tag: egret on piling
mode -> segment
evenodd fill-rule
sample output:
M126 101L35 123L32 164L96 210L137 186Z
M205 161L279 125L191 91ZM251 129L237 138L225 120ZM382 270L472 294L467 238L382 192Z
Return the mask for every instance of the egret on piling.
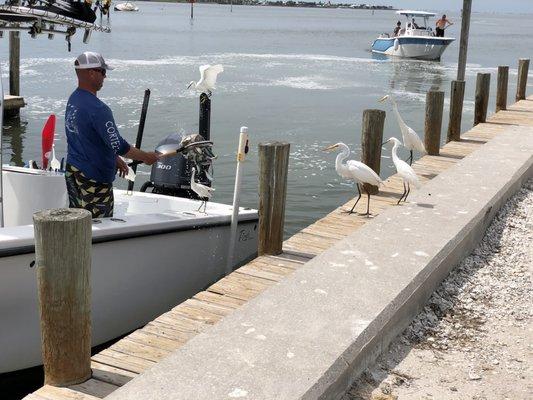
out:
M410 155L407 160L411 166L413 159L413 151L415 150L421 153L426 153L425 147L422 141L416 132L410 127L405 123L400 114L398 109L397 104L392 95L386 95L380 99L379 102L383 102L388 99L391 101L394 112L402 133L403 145L410 151Z
M208 95L210 98L212 94L211 90L215 88L217 77L219 73L223 72L223 67L219 64L215 65L211 65L203 65L199 67L200 75L200 80L197 82L191 81L187 89L193 87L197 90Z
M418 189L421 185L418 177L412 167L398 157L397 150L401 143L399 139L393 137L388 140L381 145L383 145L387 143L392 141L394 144L392 150L392 159L398 173L403 181L404 191L397 203L398 205L403 198L404 202L405 202L410 191L410 185L414 185Z
M197 194L202 201L197 211L201 210L202 205L204 205L204 213L206 212L206 208L207 202L212 196L215 189L199 183L195 182L196 168L193 166L191 174L191 190Z
M336 149L341 149L341 152L337 155L335 163L335 169L339 176L349 180L353 180L355 182L358 192L358 197L353 207L349 212L351 214L360 200L362 190L359 185L366 183L376 186L383 184L383 182L377 173L368 166L360 161L350 160L343 164L343 162L350 154L350 149L345 143L340 142L338 143L327 147L322 151L332 151ZM365 215L370 216L369 208L370 194L367 190L368 201L367 202L367 211Z

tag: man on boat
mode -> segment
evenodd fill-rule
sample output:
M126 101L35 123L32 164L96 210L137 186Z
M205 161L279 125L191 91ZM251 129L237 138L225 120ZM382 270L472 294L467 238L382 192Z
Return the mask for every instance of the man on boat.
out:
M401 30L401 21L398 21L396 26L393 32L393 36L395 37L399 35Z
M447 19L446 15L444 14L441 19L437 20L436 23L436 36L439 37L444 37L444 30L449 26L453 25L453 23Z
M111 109L97 97L97 93L102 87L107 71L113 69L106 63L100 54L92 52L85 52L76 58L74 65L78 80L78 87L71 95L67 104L65 116L65 128L67 140L67 156L65 177L69 199L69 207L74 208L84 208L92 213L93 218L102 217L112 217L114 201L112 184L118 169L120 175L124 176L128 171L128 165L118 156L124 156L150 165L157 161L158 155L154 152L145 152L130 145L121 136L115 123Z

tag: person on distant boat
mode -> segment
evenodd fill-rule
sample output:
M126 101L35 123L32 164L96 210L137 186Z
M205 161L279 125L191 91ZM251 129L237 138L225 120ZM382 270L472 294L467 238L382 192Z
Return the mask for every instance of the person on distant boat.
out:
M447 27L453 25L453 23L447 19L446 15L444 14L441 19L437 20L436 23L436 36L439 37L444 37L444 32Z
M122 138L115 123L111 109L97 97L97 93L102 87L107 71L112 69L98 52L85 52L78 56L74 63L76 73L78 80L78 87L70 96L66 107L65 118L65 129L67 141L67 154L65 178L69 200L69 208L84 208L91 212L93 218L113 216L114 199L113 194L113 183L117 170L123 178L128 172L128 165L118 156L124 156L131 159L138 160L150 165L157 161L159 157L156 152L145 152L132 146Z
M416 18L412 18L412 25L413 29L419 29L419 26L416 24L415 19Z
M393 36L398 36L400 34L401 28L401 21L398 21L396 26L393 32Z

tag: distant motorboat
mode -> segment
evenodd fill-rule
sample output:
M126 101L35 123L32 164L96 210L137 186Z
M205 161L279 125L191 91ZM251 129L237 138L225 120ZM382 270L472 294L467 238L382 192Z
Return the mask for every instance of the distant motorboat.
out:
M372 43L372 52L374 53L400 57L428 60L440 60L441 56L445 50L455 39L451 37L437 37L428 25L428 19L436 14L422 11L400 10L396 14L403 15L407 18L407 23L406 27L401 29L398 36L392 37L386 33L381 35ZM423 26L419 26L414 22L414 18L423 18L424 21Z
M117 11L139 11L139 9L134 3L127 1L128 2L120 3L114 6L114 10Z

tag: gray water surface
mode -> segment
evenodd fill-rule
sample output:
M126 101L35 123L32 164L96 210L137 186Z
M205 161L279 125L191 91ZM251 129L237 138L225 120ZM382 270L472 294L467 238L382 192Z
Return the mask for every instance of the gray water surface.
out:
M439 63L377 58L370 53L371 42L379 33L392 30L397 19L395 13L344 9L315 9L233 6L233 13L228 6L195 4L195 19L191 24L189 4L138 2L139 13L111 13L111 34L94 32L89 45L84 45L78 32L70 54L62 37L50 41L43 36L33 40L21 32L21 92L28 104L22 111L20 121L5 121L3 149L4 161L19 165L31 159L40 160L40 132L48 114L55 113L58 117L56 148L58 159L65 155L65 145L63 120L66 101L76 84L72 60L84 50L99 51L116 69L110 72L99 95L112 109L123 136L131 143L135 141L144 89L152 90L143 144L143 149L153 149L162 138L176 131L191 133L198 130L198 95L186 89L189 81L199 79L198 65L220 63L225 67L212 98L212 134L218 159L215 165L215 201L228 203L232 200L239 127L248 125L252 144L243 182L242 205L257 207L257 143L272 140L284 140L291 143L291 153L286 215L286 234L293 234L354 196L355 186L338 178L334 170L334 155L319 151L327 145L341 141L351 145L354 158L359 158L362 111L380 107L388 112L384 137L401 135L389 105L376 102L383 94L394 93L406 123L423 135L426 92L432 88L446 91L443 138L446 132L450 81L456 77L458 41L450 46ZM470 128L473 118L475 77L478 72L492 72L490 111L494 109L497 65L510 65L509 101L514 101L517 59L531 56L533 38L530 34L531 15L474 14L472 18L463 124L463 131ZM3 37L1 49L4 84L7 88L7 35ZM458 14L448 13L449 18L456 23L446 33L459 39L460 21ZM388 148L381 167L383 179L393 173ZM148 178L149 168L142 167L136 188ZM125 187L125 182L117 178L116 187Z

